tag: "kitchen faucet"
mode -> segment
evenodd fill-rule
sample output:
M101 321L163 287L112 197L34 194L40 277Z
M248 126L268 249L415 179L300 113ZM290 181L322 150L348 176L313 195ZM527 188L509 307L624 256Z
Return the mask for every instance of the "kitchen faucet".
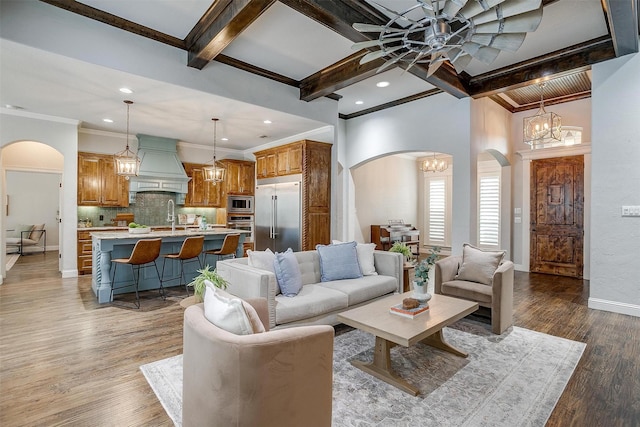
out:
M175 206L174 202L172 199L168 200L167 209L167 222L171 222L172 232L173 234L175 231Z

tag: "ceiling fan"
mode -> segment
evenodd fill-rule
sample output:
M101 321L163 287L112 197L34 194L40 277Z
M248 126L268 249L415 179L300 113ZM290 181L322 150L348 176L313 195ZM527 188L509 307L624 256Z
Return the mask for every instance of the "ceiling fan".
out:
M363 23L354 23L353 28L362 33L380 33L377 39L355 43L351 48L356 50L379 47L379 50L372 51L361 58L360 65L386 56L386 61L376 72L380 72L399 62L409 64L404 67L406 71L416 64L429 64L428 76L432 75L445 61L449 61L458 73L462 72L474 58L486 64L491 64L502 50L513 52L517 51L524 41L526 33L535 31L542 19L542 0L416 0L416 4L401 12L396 11L376 2L370 2L392 17L386 25L375 25Z

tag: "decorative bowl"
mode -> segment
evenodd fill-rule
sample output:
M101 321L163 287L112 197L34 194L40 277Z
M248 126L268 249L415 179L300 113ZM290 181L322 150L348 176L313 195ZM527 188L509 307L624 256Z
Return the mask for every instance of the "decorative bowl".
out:
M129 233L132 234L143 234L152 232L150 227L140 227L138 228L129 228Z

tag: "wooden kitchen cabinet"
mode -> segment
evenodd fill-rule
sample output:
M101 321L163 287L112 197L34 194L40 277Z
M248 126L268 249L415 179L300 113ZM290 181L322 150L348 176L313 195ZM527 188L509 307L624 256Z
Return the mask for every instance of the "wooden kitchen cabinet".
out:
M226 176L226 195L254 195L255 179L255 163L248 161L230 159L226 159L221 161L227 169Z
M302 156L303 146L303 142L296 142L285 146L278 150L277 155L277 172L278 176L302 173L303 167Z
M203 168L208 165L204 164L183 163L184 168L187 176L191 178L188 184L188 191L185 200L185 207L223 207L224 193L224 189L225 183L213 183L204 181Z
M92 275L92 239L90 235L91 231L78 229L77 234L77 266L78 274L83 275ZM102 232L113 231L120 231L123 229L113 228L102 228L98 230Z
M128 193L129 185L127 180L122 176L118 176L115 172L113 156L99 154L78 152L78 183L77 204L80 206L98 206L125 207L129 206L129 200Z
M256 179L260 179L273 177L277 177L277 152L273 150L266 150L256 154Z

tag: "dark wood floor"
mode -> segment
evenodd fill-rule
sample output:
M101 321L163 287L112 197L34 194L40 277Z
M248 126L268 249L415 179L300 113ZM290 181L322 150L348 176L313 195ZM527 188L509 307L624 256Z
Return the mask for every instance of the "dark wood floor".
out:
M57 252L22 256L0 287L0 426L68 425L85 426L168 426L172 424L139 369L140 365L182 353L182 308L178 305L183 293L177 291L164 303L154 291L143 295L142 309L136 310L124 306L98 305L91 290L90 277L62 279L57 271ZM516 272L515 301L515 322L517 326L587 343L583 357L548 422L548 426L640 426L640 318L587 309L588 283L579 280Z

